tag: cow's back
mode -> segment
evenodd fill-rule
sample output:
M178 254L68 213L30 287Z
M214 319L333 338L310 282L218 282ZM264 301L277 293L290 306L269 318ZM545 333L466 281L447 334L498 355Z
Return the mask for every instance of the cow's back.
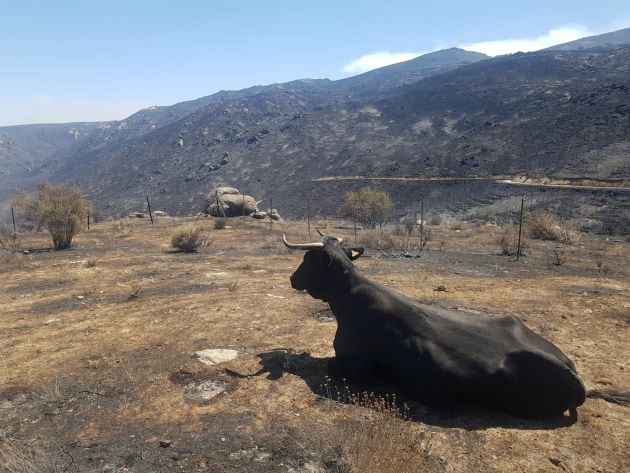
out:
M576 374L574 364L555 345L531 331L516 317L496 317L443 309L397 298L388 300L387 307L373 307L368 324L374 326L367 332L372 335L372 352L378 356L379 371L388 375L389 381L399 386L413 398L427 402L435 403L484 405L523 417L535 417L556 415L583 403L585 396L584 386Z

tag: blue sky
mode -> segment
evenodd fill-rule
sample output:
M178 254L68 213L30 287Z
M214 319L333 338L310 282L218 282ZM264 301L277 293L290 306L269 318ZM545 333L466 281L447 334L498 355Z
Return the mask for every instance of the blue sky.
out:
M345 1L341 0L285 1L210 1L128 1L0 0L0 125L121 119L146 106L170 104L207 95L222 89L239 89L254 85L288 81L301 78L324 78L337 79L435 50L455 46L495 54L535 49L589 35L630 27L630 4L629 0L567 1L562 0L498 1Z

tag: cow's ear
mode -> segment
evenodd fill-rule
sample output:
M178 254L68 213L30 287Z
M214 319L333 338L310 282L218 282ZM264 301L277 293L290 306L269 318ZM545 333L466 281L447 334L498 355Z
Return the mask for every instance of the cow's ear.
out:
M355 260L359 258L360 256L364 254L364 247L347 247L349 248L344 248L345 251L350 260Z

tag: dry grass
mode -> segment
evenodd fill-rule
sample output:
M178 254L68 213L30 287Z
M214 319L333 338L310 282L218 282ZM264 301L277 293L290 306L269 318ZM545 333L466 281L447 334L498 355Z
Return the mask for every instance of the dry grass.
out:
M576 227L567 222L560 222L552 213L535 213L527 216L525 223L525 227L526 233L530 238L535 239L554 241L567 244L576 243L579 241L580 233Z
M55 471L53 465L51 465L52 457L48 455L38 446L36 442L24 442L10 438L0 432L0 472L7 473L51 473Z
M102 471L86 462L89 455L123 471L125 457L137 452L134 468L140 471L239 471L231 464L199 466L253 445L273 452L273 462L293 444L273 443L267 428L280 411L283 416L275 430L297 429L308 440L313 425L313 437L330 438L319 451L337 452L344 471L559 471L548 458L559 459L565 471L623 471L627 465L626 445L630 430L625 408L590 399L579 410L578 423L554 430L524 420L499 425L473 413L449 414L442 425L380 417L376 411L331 401L333 408L322 403L318 386L324 379L327 358L332 356L336 323L313 316L328 306L290 288L288 277L301 261L301 252L289 252L279 243L282 232L292 241L307 240L306 224L273 224L278 233L270 234L268 223L251 221L213 233L213 244L200 256L164 252L164 244L182 220L135 221L132 227L117 222L100 224L78 236L73 251L0 255L2 314L0 318L0 427L20 433L19 455L38 465L27 449L41 438L58 453L61 444L75 456L73 471ZM434 239L445 242L444 252L426 251L420 259L376 258L373 252L355 263L364 274L410 297L448 307L519 315L531 329L551 340L574 360L587 388L630 386L627 343L630 303L630 244L583 237L579 246L564 249L569 257L561 267L550 265L548 253L556 243L535 240L520 263L496 255L497 226L480 226L465 240L443 225L432 228ZM203 405L186 401L183 390L188 380L212 380L218 377L231 386L228 392ZM234 348L239 358L221 366L203 367L190 359L191 352L207 348ZM18 243L29 248L47 247L47 234L19 234ZM279 346L302 354L264 363ZM353 232L330 221L328 232L352 240ZM251 462L240 471L274 471L272 464ZM165 436L174 441L172 448L160 448L157 441ZM150 468L143 461L158 453L164 456ZM248 376L226 379L225 367ZM205 231L212 231L212 220L196 222ZM614 269L604 276L597 265ZM432 290L441 284L449 289L445 293ZM90 258L99 261L94 267L85 267ZM297 463L294 471L309 471Z
M516 255L519 250L519 230L518 226L512 224L501 226L500 234L497 239L497 242L500 248L502 255L511 256ZM521 235L520 244L520 254L523 255L528 243L525 238Z
M201 227L192 225L186 225L176 229L171 238L171 245L172 247L187 253L192 253L203 247L207 244L202 235L202 231ZM218 220L215 220L215 225Z

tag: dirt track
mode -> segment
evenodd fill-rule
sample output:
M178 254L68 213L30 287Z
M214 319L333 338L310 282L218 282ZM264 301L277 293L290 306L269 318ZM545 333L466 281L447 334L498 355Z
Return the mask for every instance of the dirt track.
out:
M577 418L525 421L478 409L443 410L412 404L412 421L404 422L378 415L368 409L328 400L323 385L335 327L326 305L290 288L288 278L302 257L287 250L279 243L279 231L297 239L306 238L304 225L278 224L272 234L267 224L237 220L227 229L214 231L211 219L200 222L210 237L210 246L195 255L173 253L167 245L178 221L163 218L155 225L139 220L102 224L78 237L74 250L0 256L0 295L3 299L0 322L0 471L137 472L445 471L582 472L629 472L629 409L592 399L579 409ZM555 243L531 242L529 255L519 262L497 255L496 227L469 222L457 228L433 227L429 250L416 259L379 258L374 251L356 263L365 274L417 299L445 306L521 317L529 327L554 342L574 360L587 387L630 387L628 348L630 301L630 242L586 239L564 248L568 261L556 267L549 260ZM190 353L207 348L233 348L240 354L234 361L207 367L192 359ZM225 392L206 402L192 400L186 393L207 382L223 385ZM49 246L46 234L20 236L21 247L35 249ZM390 463L378 465L370 452L376 451ZM351 384L354 393L367 388ZM324 231L340 233L331 225Z

